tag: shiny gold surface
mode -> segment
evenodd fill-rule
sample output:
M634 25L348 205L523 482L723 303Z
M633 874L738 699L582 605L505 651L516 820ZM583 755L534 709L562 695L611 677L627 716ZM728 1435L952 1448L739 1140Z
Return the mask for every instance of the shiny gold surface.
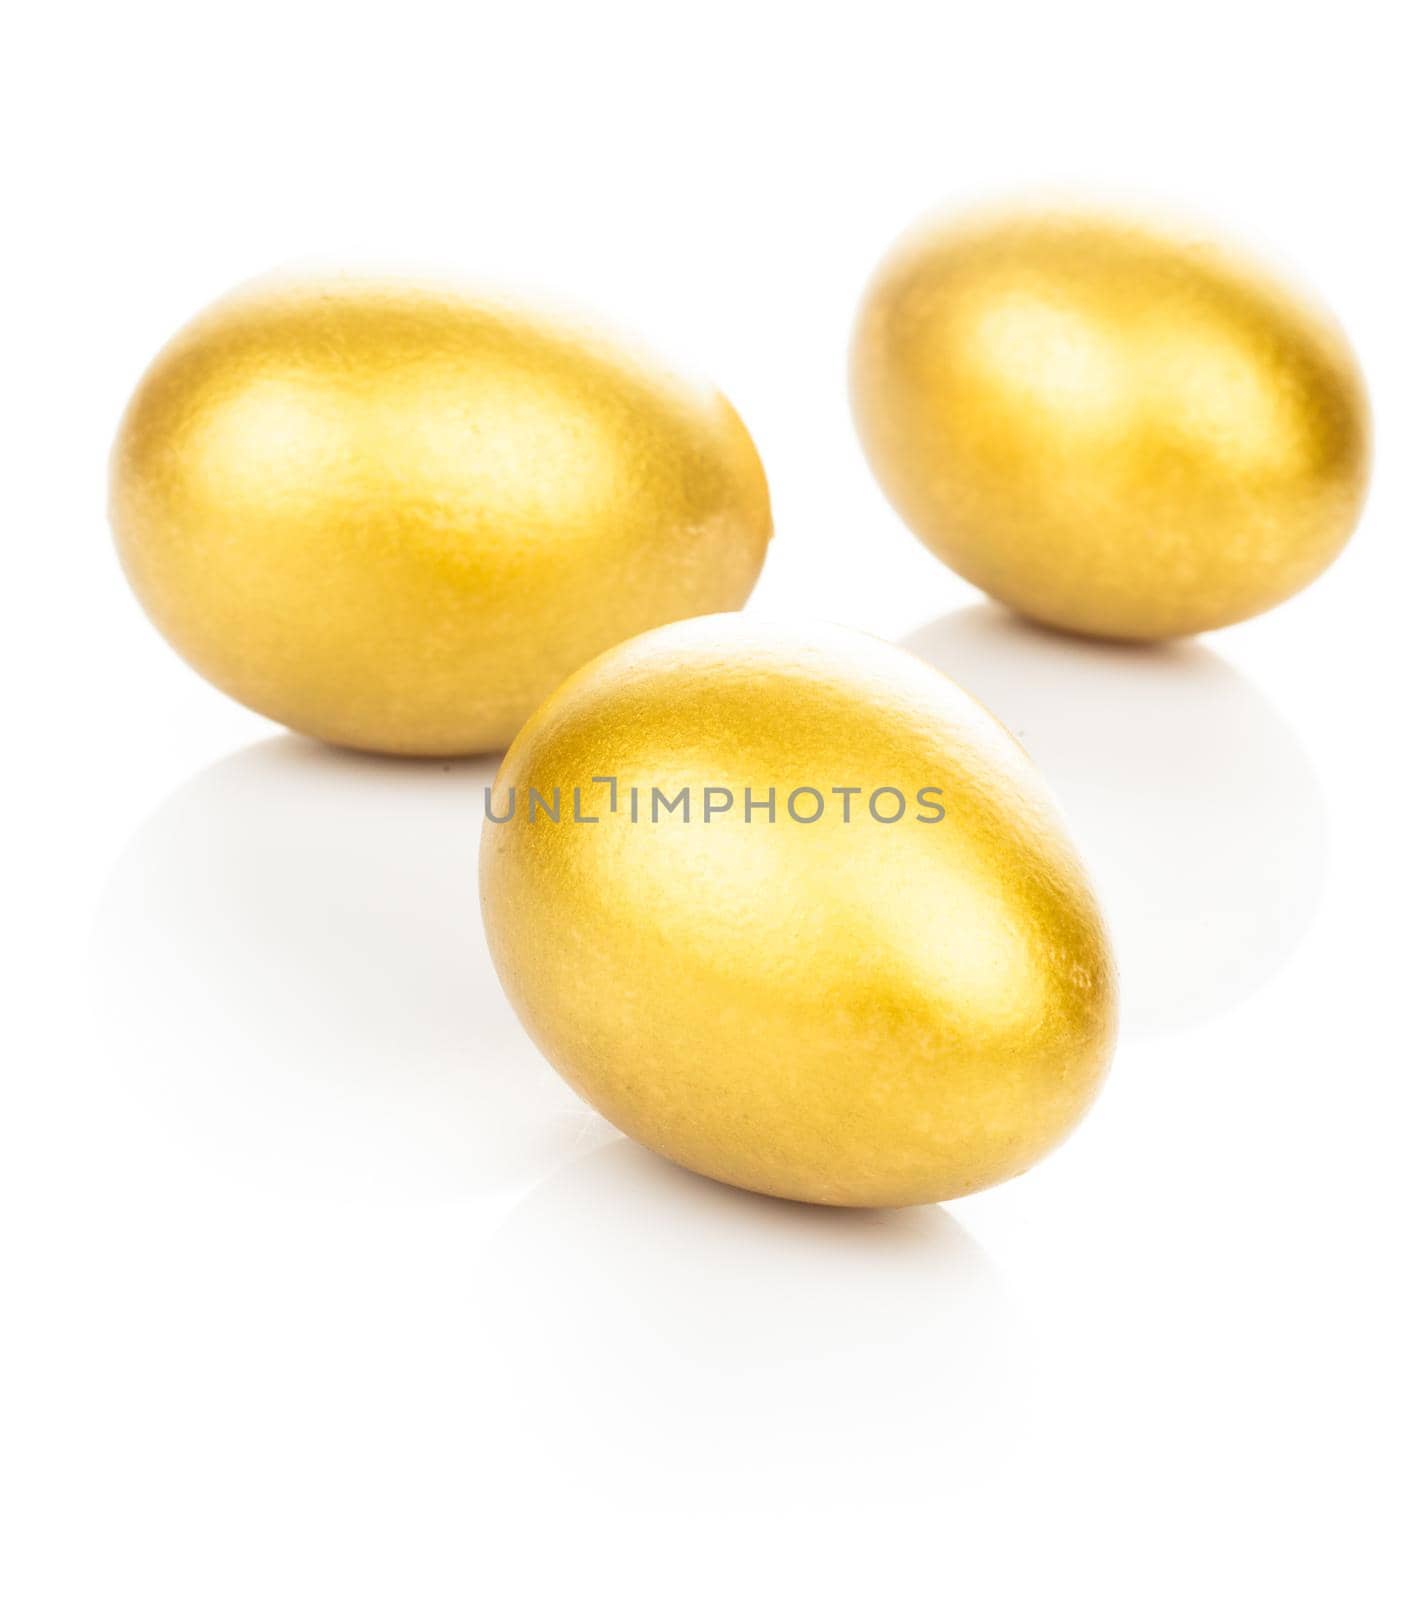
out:
M124 417L112 459L111 516L123 565L156 626L195 668L238 700L295 729L335 743L399 754L458 754L504 747L532 708L571 670L618 640L669 620L740 606L756 582L771 529L766 483L754 446L727 401L587 329L445 287L380 279L266 280L220 302L179 333L147 372Z
M1115 1035L1115 979L1106 933L1081 867L1034 767L1003 727L945 677L896 648L842 629L784 631L736 616L677 623L623 644L575 674L530 719L504 760L489 806L510 821L485 824L480 879L489 946L504 987L533 1039L576 1090L627 1134L689 1168L741 1187L800 1200L846 1205L902 1205L957 1197L1020 1173L1059 1141L1082 1115L1106 1070ZM902 821L875 821L864 803L874 790L897 787L910 802ZM820 821L794 822L783 808L799 786L819 789L828 803ZM669 798L688 788L690 818L647 806L653 785ZM704 821L706 789L732 791L736 808ZM774 786L778 812L745 819L744 790L760 804ZM943 790L941 822L916 797L929 785ZM528 801L533 789L548 803L559 790L560 820Z
M1335 558L1355 526L1366 488L1369 431L1365 391L1351 352L1332 320L1248 262L1192 235L1102 213L986 213L922 226L894 249L867 292L854 341L851 389L860 435L882 487L923 542L966 579L1023 613L1065 629L1135 640L1183 635L1232 623L1267 609L1304 587Z

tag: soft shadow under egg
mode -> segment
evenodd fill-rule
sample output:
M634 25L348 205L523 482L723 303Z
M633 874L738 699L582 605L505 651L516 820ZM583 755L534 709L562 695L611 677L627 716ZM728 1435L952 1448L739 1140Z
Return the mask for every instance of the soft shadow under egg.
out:
M594 1118L543 1062L511 1012L488 961L479 912L477 862L483 786L492 780L495 762L408 762L350 754L284 735L246 748L188 780L141 827L116 865L102 898L91 947L91 992L114 1071L206 1159L224 1160L247 1182L425 1197L487 1192L528 1183L576 1147Z
M1167 1032L1203 1021L1252 993L1285 963L1312 918L1319 897L1325 848L1325 807L1318 780L1299 739L1264 696L1211 649L1196 642L1136 647L1054 633L984 603L948 614L900 642L979 698L1022 742L1052 786L1099 891L1112 931L1122 979L1123 1021L1131 1032Z

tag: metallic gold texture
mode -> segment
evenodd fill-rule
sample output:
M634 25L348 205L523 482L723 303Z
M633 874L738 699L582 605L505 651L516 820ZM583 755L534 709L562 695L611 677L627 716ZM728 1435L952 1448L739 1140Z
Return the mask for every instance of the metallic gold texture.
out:
M297 730L337 744L401 754L452 755L504 748L533 707L571 671L613 643L668 620L740 607L755 584L771 531L767 483L750 437L723 396L669 373L634 348L570 323L435 284L340 277L266 280L222 300L177 335L148 370L123 419L111 464L111 517L126 574L157 627L197 670L239 701Z
M1244 258L1189 233L1103 212L985 212L921 225L894 248L867 291L852 347L851 390L860 437L885 493L923 542L962 576L1021 613L1068 630L1139 641L1185 635L1233 623L1274 606L1308 584L1336 558L1360 516L1369 466L1369 422L1363 382L1349 347L1329 317Z
M1106 932L1082 868L1035 768L1004 728L946 677L894 647L841 628L784 630L741 617L708 617L661 628L615 648L574 675L529 720L503 762L489 807L510 821L485 824L480 884L491 953L509 998L540 1049L581 1095L631 1137L700 1174L771 1195L844 1206L896 1206L954 1198L1021 1173L1064 1137L1091 1102L1108 1064L1116 1031L1116 983ZM799 787L818 789L828 803L819 821L795 822L786 804ZM877 821L867 805L875 790L894 788L909 801L900 821ZM689 816L648 810L652 786L668 797L690 789ZM705 820L704 793L733 793L734 808ZM941 789L942 820L917 801L923 788ZM528 798L530 789L561 807L557 823ZM763 808L772 786L778 803L773 821Z

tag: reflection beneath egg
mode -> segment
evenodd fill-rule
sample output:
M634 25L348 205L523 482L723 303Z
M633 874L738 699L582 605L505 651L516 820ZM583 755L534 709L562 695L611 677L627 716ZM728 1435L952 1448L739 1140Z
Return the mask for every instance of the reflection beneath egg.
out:
M556 1463L587 1485L610 1471L608 1440L638 1459L655 1450L669 1471L694 1476L734 1450L738 1434L756 1441L742 1456L736 1492L780 1497L787 1468L800 1475L843 1471L842 1459L823 1447L852 1436L866 1461L864 1493L897 1493L896 1473L909 1474L965 1437L1000 1427L1028 1397L1022 1339L1007 1297L990 1262L961 1226L939 1206L871 1212L809 1206L749 1194L691 1175L615 1135L610 1142L568 1164L518 1204L479 1262L492 1336L520 1352L518 1368L541 1373L539 1389L515 1397L531 1458Z
M1295 735L1264 697L1220 657L1197 642L1139 648L1054 634L990 605L975 605L945 616L901 642L982 700L1022 741L1054 789L1096 883L1111 926L1121 972L1124 1027L1135 1032L1165 1032L1203 1021L1251 993L1284 964L1312 917L1320 890L1325 837L1324 804L1315 773Z
M476 859L484 785L492 780L495 762L413 763L343 753L285 735L244 749L188 781L142 826L120 859L103 894L92 944L90 976L98 1020L115 1067L205 1157L227 1160L242 1177L266 1184L327 1185L416 1197L485 1192L534 1180L602 1125L547 1068L513 1016L489 964L479 914Z

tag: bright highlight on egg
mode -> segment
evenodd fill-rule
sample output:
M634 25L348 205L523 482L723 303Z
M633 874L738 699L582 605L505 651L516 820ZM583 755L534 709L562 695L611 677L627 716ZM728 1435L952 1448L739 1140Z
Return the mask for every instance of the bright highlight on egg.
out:
M898 649L842 628L781 629L740 617L709 617L667 626L616 647L574 675L541 706L514 742L493 785L481 853L481 893L491 955L508 996L537 1045L576 1090L625 1133L695 1172L773 1196L847 1206L898 1206L958 1197L1023 1172L1063 1138L1088 1107L1108 1066L1117 1027L1114 967L1098 905L1046 789L1020 746L986 711L941 674Z
M756 583L772 528L766 483L756 450L732 407L715 390L676 375L637 349L584 326L450 287L383 278L268 279L218 302L175 337L145 375L124 416L111 463L111 521L128 578L158 629L196 669L239 701L297 730L337 744L399 754L454 755L504 748L527 715L569 672L615 642L667 621L740 607Z
M914 230L891 252L867 291L853 342L851 388L859 435L884 491L919 538L955 571L1010 607L1040 621L1072 631L1135 640L1167 638L1222 627L1273 607L1314 580L1339 554L1360 515L1369 470L1369 419L1363 382L1350 348L1330 316L1243 255L1188 231L1099 211L995 211L931 221Z

